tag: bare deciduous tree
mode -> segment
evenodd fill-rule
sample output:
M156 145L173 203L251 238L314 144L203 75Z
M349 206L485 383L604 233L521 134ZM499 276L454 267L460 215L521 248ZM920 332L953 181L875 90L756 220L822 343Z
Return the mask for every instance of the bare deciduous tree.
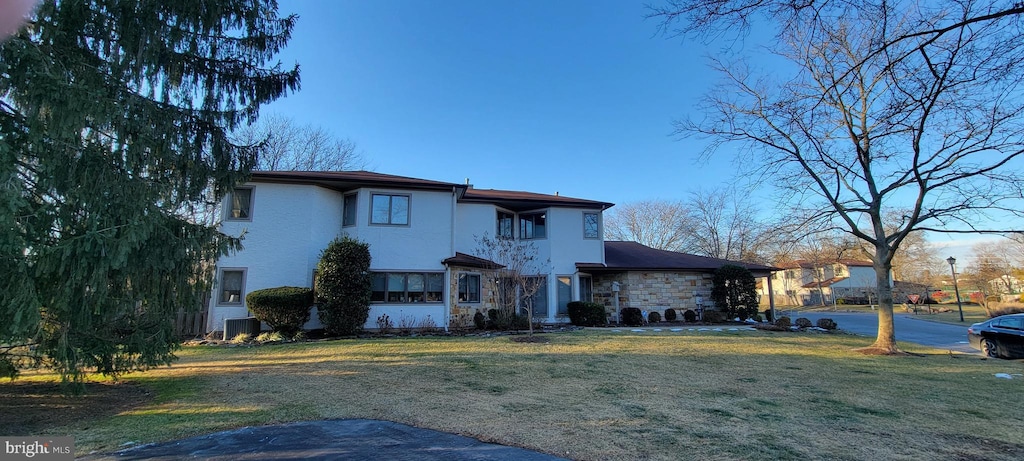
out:
M354 141L337 137L325 128L312 125L299 125L291 118L279 115L271 115L260 119L255 123L234 132L235 141L242 145L257 145L263 142L264 148L257 160L255 170L270 171L338 171L365 169L366 162L358 151Z
M693 227L690 212L682 202L676 201L651 200L620 205L612 209L605 217L605 236L607 240L634 241L653 248L672 251L691 251L692 247L688 237L688 230Z
M758 263L768 263L770 252L781 244L782 233L773 231L780 227L757 219L757 210L751 203L740 199L740 195L733 189L717 188L697 190L690 193L690 221L693 225L688 231L687 238L693 253L715 258Z
M791 203L814 204L822 221L834 223L871 246L879 304L879 326L876 340L864 353L898 354L893 323L891 269L895 254L910 233L922 230L941 232L980 232L1011 231L996 223L992 228L981 226L987 214L995 209L1019 216L1022 179L1019 159L1024 153L1024 107L1020 76L1024 70L1024 39L1017 15L1024 13L1024 5L997 0L925 2L886 0L799 2L790 0L670 0L667 7L653 11L669 29L683 20L683 32L713 32L747 24L755 16L768 21L780 32L768 48L796 71L790 73L779 67L760 75L742 61L713 60L713 66L726 80L708 94L702 106L704 117L677 122L680 135L706 136L712 140L707 155L726 142L744 145L739 154L749 156L741 162L790 191ZM890 207L908 210L895 222L885 220Z
M527 315L529 335L533 335L535 297L546 288L549 261L539 261L538 251L533 242L510 238L492 237L486 234L477 238L477 256L498 264L493 270L492 286L497 295L496 302L499 306L499 312L511 325L515 325L514 320L520 311L524 311Z

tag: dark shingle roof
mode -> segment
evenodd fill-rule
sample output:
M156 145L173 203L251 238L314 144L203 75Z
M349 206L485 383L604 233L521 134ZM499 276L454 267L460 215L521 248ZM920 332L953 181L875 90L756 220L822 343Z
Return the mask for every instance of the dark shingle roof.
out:
M635 242L605 241L605 264L583 263L578 263L577 267L582 270L598 271L602 270L607 271L643 270L650 271L713 271L724 265L730 264L745 267L754 272L770 272L780 270L774 267L695 255L651 248Z
M460 202L472 202L493 203L513 211L522 211L551 206L576 207L598 209L606 209L614 205L612 203L581 199L557 195L542 194L530 192L468 188L464 194Z
M387 187L411 189L442 190L450 191L454 188L465 188L465 185L364 171L254 171L251 176L251 181L262 182L274 182L308 184L313 184L337 190L344 191L365 187Z
M447 258L442 261L443 264L451 266L452 265L466 267L486 269L495 269L504 268L505 266L493 261L459 252L456 252L455 256Z

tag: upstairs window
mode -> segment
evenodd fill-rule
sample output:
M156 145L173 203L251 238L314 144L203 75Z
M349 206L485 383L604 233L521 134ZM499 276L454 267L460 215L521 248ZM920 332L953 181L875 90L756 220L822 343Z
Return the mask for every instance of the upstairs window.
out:
M514 235L513 227L514 219L514 214L502 211L497 211L497 223L496 234L498 238L512 239Z
M410 197L406 195L372 194L371 213L371 224L390 225L409 225L409 211Z
M546 213L541 212L539 213L524 213L520 214L519 223L520 227L519 232L520 239L538 239L546 237Z
M357 194L344 195L343 206L343 226L353 226L356 224L357 198L358 198Z
M599 214L592 212L585 212L583 215L583 232L584 238L591 239L596 239L600 238Z
M237 188L230 193L226 220L237 220L246 221L251 220L252 202L252 188Z

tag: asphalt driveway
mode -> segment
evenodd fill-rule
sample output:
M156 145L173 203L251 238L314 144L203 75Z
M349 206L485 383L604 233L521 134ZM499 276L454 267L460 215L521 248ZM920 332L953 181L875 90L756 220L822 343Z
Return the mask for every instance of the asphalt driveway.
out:
M969 345L967 335L967 329L971 324L966 322L962 325L953 325L925 320L912 314L895 313L893 318L897 341L909 342L942 349L968 353L981 353ZM856 334L872 337L877 336L878 320L876 313L845 312L799 312L793 319L797 317L805 317L815 322L820 318L831 318L837 322L839 329ZM784 309L779 311L785 313Z
M110 454L80 458L93 461L134 460L179 460L183 459L226 460L298 459L307 460L417 460L435 461L448 460L471 461L512 460L547 461L564 459L520 448L486 443L467 437L385 421L361 419L298 422L271 426L247 427L168 442L135 447Z

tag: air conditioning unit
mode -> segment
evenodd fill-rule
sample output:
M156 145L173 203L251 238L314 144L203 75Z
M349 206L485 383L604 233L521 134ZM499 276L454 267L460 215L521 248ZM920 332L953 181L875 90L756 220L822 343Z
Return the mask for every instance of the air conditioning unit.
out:
M249 317L243 318L224 319L224 341L230 340L241 334L248 334L254 337L260 334L261 327L261 323L256 317Z

